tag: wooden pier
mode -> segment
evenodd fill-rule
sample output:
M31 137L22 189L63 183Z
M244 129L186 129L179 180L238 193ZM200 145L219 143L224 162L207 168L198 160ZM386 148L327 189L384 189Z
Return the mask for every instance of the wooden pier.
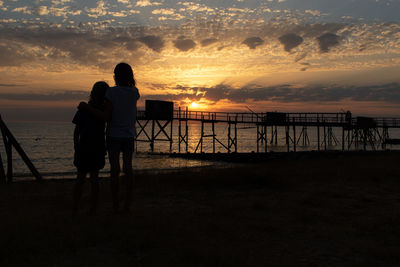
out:
M255 128L257 132L256 144L258 153L269 152L269 145L278 145L278 130L284 131L286 150L296 152L298 146L306 147L310 145L309 133L311 129L316 130L317 142L316 150L327 150L333 146L340 146L342 150L359 149L368 149L375 150L380 148L385 149L387 144L390 144L389 129L394 128L400 128L400 118L386 118L352 117L352 112L326 113L308 112L292 113L270 112L259 113L251 112L215 112L193 111L179 108L173 111L171 116L165 120L146 117L146 111L138 111L137 115L139 130L136 142L150 142L151 151L154 151L154 144L159 141L170 142L170 152L172 152L173 134L173 120L178 122L178 136L177 140L179 153L185 152L198 153L204 152L205 141L206 137L212 139L212 152L216 153L216 144L222 146L226 153L238 152L238 130L245 128ZM196 147L193 151L189 151L189 121L194 121L200 123L200 134L198 138ZM215 124L227 124L227 136L217 136L215 129ZM211 126L211 133L205 133L206 125ZM151 125L151 133L146 129L146 125ZM336 136L339 128L341 136Z

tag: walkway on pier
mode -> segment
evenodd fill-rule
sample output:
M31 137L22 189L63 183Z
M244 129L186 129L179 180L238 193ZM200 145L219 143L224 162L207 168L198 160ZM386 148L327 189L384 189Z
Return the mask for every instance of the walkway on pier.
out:
M178 152L181 152L181 145L183 151L190 152L188 146L189 127L188 122L193 121L201 123L201 131L196 149L192 153L203 152L204 138L212 138L213 152L217 143L224 147L228 153L237 151L238 137L237 139L238 123L257 128L257 152L268 152L268 143L277 145L278 126L285 129L285 143L288 151L296 151L296 146L302 143L303 147L310 144L307 132L308 127L314 127L317 131L317 149L326 149L333 143L341 143L342 150L348 149L352 146L362 146L365 150L369 145L374 150L379 146L384 147L389 137L388 128L400 128L400 118L388 118L352 117L351 112L328 113L318 112L305 112L293 113L271 112L258 113L252 112L213 112L184 110L180 109L172 110L169 118L156 119L156 117L148 118L145 111L138 111L138 123L139 129L137 141L142 142L149 142L152 152L156 141L165 141L170 142L170 149L172 153L173 133L173 122L178 121ZM228 127L227 142L222 142L220 137L216 135L215 128L216 123L225 123ZM332 128L341 128L342 132L341 142L334 136ZM211 134L205 134L204 129L206 124L211 124ZM146 129L151 121L151 133ZM271 136L266 136L269 131ZM299 132L297 127L301 127Z

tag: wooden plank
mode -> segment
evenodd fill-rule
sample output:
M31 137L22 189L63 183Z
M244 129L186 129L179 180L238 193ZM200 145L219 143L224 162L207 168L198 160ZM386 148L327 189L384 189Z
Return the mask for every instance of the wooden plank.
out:
M1 154L1 150L0 153L0 183L4 183L2 184L6 183L6 176L4 167Z
M5 182L12 182L12 175L13 177L12 168L12 153L10 145L7 137L5 127L4 129L3 124L0 123L0 129L2 136L4 144L7 160L7 176L6 174L7 181ZM4 172L4 168L3 166L3 170ZM1 121L1 116L0 119ZM4 174L5 176L5 171Z
M38 180L42 180L42 177L28 157L11 132L0 117L0 127L4 133L8 140L9 145L14 147L31 172L34 177ZM10 160L12 163L11 155L12 157L11 150L13 149L10 149Z
M12 146L10 142L10 140L7 140L5 144L6 145L7 163L7 183L12 183L13 179L13 169L12 150Z

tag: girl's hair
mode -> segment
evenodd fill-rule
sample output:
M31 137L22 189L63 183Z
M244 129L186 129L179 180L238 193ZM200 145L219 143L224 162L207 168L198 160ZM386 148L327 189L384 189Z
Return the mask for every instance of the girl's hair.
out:
M136 86L136 81L135 81L132 69L130 65L126 63L120 62L122 63L117 64L114 70L114 77L116 84L116 85L133 87Z
M95 106L102 107L104 103L104 99L106 92L109 87L109 86L106 82L102 81L97 81L93 86L90 96L89 103Z

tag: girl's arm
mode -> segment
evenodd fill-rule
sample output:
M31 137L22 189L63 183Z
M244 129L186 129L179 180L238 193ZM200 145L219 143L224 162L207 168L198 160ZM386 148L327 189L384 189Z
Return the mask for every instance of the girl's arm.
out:
M80 134L80 130L78 125L76 125L74 131L73 139L74 143L74 149L76 150L78 146L79 138Z
M93 107L87 103L85 102L80 102L79 106L78 104L78 109L84 109L88 111L92 114L99 119L106 121L110 121L111 119L112 109L112 105L110 101L106 100L105 99L104 110L104 111L98 109Z

